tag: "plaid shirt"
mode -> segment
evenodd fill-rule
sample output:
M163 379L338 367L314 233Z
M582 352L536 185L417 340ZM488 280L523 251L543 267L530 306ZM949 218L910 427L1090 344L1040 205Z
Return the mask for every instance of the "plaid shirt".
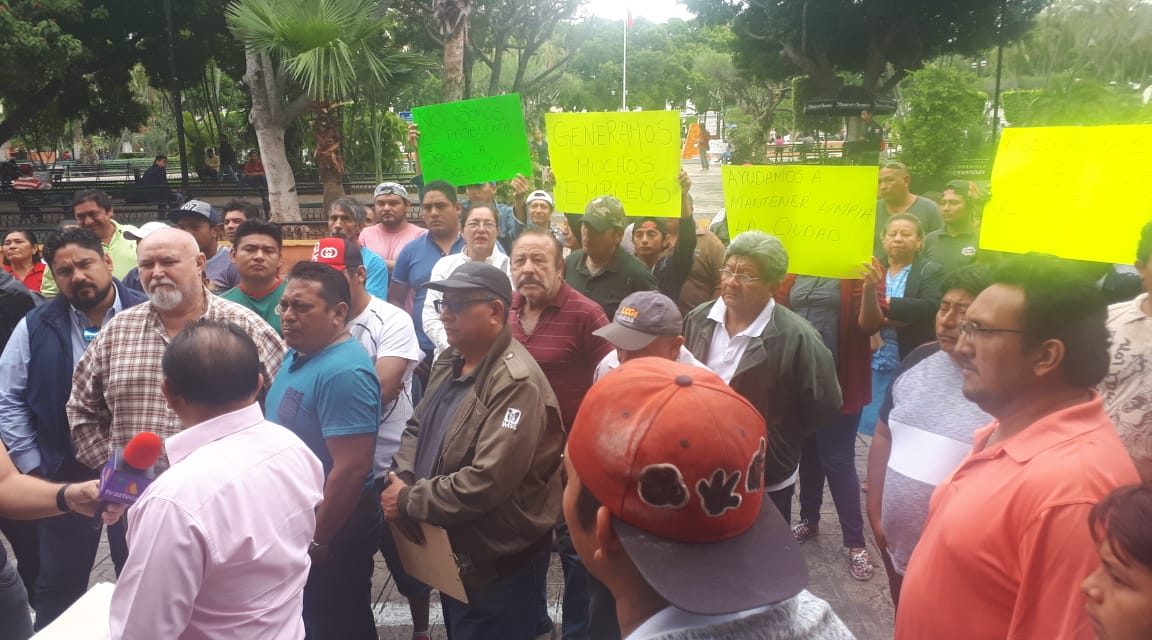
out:
M85 352L75 369L72 392L66 408L78 461L94 469L104 465L116 448L124 446L137 432L150 431L165 439L181 431L184 427L176 414L170 409L161 391L163 376L161 362L169 340L161 320L150 303L146 302L116 315L100 332ZM280 366L285 352L284 344L278 334L256 314L236 304L206 292L208 300L206 318L231 322L246 330L255 342L259 352L264 383L261 398L266 393ZM157 471L168 468L166 455L157 464Z

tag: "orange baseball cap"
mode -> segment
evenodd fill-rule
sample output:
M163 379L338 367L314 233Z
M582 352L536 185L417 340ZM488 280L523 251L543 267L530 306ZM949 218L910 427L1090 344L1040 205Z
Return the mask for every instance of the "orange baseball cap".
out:
M798 594L808 583L808 570L787 523L764 493L764 471L767 452L766 422L756 408L709 370L656 358L642 358L628 362L593 386L581 405L568 440L567 455L583 486L612 513L614 527L627 553L651 587L672 604L689 612L707 615L729 613L776 603Z

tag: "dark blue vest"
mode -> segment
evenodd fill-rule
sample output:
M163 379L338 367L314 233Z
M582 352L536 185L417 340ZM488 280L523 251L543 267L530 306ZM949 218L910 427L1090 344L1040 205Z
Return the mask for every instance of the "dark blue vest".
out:
M45 477L53 478L64 462L73 458L74 452L65 407L71 392L74 367L71 338L71 305L63 296L57 296L54 300L35 309L26 316L31 357L28 365L25 403L28 408L32 427L36 433L42 460L41 470ZM118 280L114 281L122 308L126 309L146 301L148 296L123 286Z

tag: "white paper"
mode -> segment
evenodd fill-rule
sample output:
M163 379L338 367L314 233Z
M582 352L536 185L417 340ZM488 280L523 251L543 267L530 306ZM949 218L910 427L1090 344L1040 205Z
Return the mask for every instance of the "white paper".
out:
M107 582L102 582L95 585L53 622L34 636L31 640L107 640L110 636L110 608L115 585Z

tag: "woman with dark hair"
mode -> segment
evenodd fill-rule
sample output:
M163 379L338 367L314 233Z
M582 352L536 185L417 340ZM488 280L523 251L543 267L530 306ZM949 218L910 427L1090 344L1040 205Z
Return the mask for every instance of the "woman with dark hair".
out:
M1152 485L1145 484L1118 488L1095 506L1090 514L1089 527L1102 564L1082 584L1085 601L1085 610L1098 638L1110 640L1145 640L1152 637L1152 526Z
M875 282L885 281L889 308L881 329L873 338L871 402L861 413L860 431L869 435L873 433L880 405L902 360L917 347L935 339L935 316L942 296L941 285L945 274L941 266L924 258L921 254L924 236L919 219L909 214L896 214L889 218L884 228L883 244L886 256L878 264L874 263L867 278Z
M3 268L26 286L31 292L40 293L46 265L42 261L37 239L33 231L25 229L19 229L7 232L3 244Z

